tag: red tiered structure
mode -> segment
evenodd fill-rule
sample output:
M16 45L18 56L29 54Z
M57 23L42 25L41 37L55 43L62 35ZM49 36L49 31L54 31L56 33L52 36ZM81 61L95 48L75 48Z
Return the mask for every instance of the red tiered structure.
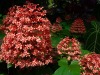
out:
M83 20L80 18L77 19L73 22L71 27L70 30L71 33L82 34L86 32L86 28L85 28Z

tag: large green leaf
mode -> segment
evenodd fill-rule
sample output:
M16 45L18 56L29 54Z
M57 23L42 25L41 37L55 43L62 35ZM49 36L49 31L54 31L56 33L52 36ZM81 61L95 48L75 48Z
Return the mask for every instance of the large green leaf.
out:
M80 75L81 69L80 71L80 66L78 61L72 61L71 65L69 65L69 70L71 73L71 75Z
M61 67L57 69L53 75L69 75L69 74L67 66L61 66Z
M58 61L58 65L61 66L67 66L68 64L68 62L66 58L62 58L62 59Z
M60 66L54 73L53 75L80 75L80 70L81 72L80 67L78 63L80 62L76 61L72 61L70 65L66 64L68 63L66 59L65 58L58 61L58 65Z

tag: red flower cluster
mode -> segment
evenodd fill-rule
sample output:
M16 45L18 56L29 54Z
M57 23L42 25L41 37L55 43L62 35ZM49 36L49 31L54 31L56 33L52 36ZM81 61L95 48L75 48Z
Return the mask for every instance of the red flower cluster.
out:
M83 69L82 74L83 75L100 75L100 54L91 53L93 54L88 54L83 57L80 62L81 67L82 65L82 71Z
M1 52L0 56L1 60L7 61L5 62L7 63L11 63L15 65L15 67L19 66L21 68L33 66L39 66L47 64L52 62L52 48L50 38L50 26L51 24L49 20L45 17L46 13L46 11L42 9L44 8L38 6L37 4L29 3L28 4L21 6L15 6L11 8L10 9L6 17L3 22L3 23L5 26L5 31L6 35L3 40L3 42L1 46Z
M62 19L59 17L56 18L56 23L58 23L62 22Z
M74 38L71 39L68 37L64 38L57 46L58 54L62 54L67 56L69 61L70 60L72 59L73 60L78 60L80 57L81 52L80 49L80 43Z
M59 23L54 23L51 27L51 32L53 32L54 33L62 30L62 28Z
M75 20L72 25L70 29L70 32L73 33L77 33L82 34L86 32L86 27L85 29L84 23L82 19L79 18Z

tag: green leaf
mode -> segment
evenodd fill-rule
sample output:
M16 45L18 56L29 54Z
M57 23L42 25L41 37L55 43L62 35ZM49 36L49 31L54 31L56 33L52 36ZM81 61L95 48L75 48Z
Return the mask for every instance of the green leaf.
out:
M70 26L65 22L61 22L60 24L63 28L64 29L69 31L70 30Z
M5 34L1 32L0 33L0 39L4 38Z
M66 58L62 58L62 59L58 61L58 65L61 66L67 66L68 64L68 62Z
M7 68L9 68L13 66L10 62L8 65L7 63Z
M0 74L0 75L4 75L5 74Z
M87 50L92 51L98 53L100 53L100 38L99 40L100 36L100 22L94 21L91 22L92 28L90 30L89 29L87 34L86 38L87 36L86 40L86 44L85 45ZM91 30L93 31L90 31Z
M70 36L71 35L70 32L70 25L69 25L65 22L61 22L60 25L62 26L63 30L61 31L61 35L66 36Z
M81 50L82 52L81 56L82 54L82 56L91 52L87 50Z
M80 70L81 72L79 62L74 60L74 61L71 62L71 65L69 65L69 69L72 74L70 75L80 75Z
M63 67L58 68L53 75L68 75L69 73L68 72L68 68L65 66L61 66Z
M4 62L0 60L0 63Z
M2 14L0 14L0 17L2 17Z
M80 75L81 70L80 69L80 65L78 64L79 62L74 60L74 61L71 62L71 65L67 65L64 63L66 63L65 59L63 59L58 62L60 66L54 73L53 75Z
M56 36L52 36L51 38L51 42L53 47L56 48L57 44L60 42L61 38L62 37Z

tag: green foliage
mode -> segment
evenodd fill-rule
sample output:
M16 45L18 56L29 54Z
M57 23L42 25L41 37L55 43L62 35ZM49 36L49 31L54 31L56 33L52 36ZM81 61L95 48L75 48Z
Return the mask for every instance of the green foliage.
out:
M87 54L91 52L87 50L81 50L82 54L80 55L85 56L83 55Z
M0 60L0 63L4 62Z
M68 64L68 62L66 58L63 58L59 60L58 63L59 66L67 66Z
M100 51L100 38L99 40L100 36L100 22L94 21L92 22L91 23L93 27L89 30L87 34L88 34L86 42L86 49L94 52L100 53L99 49Z
M54 73L53 75L80 75L80 67L77 60L76 62L75 60L70 63L72 64L68 65L68 62L66 58L64 58L58 61L58 65L60 66Z
M10 62L8 65L7 63L7 68L9 68L13 66Z
M58 43L64 38L67 36L70 36L70 30L69 32L70 28L70 25L65 22L61 22L60 24L62 27L64 29L58 32L54 33L51 34L51 39L52 45L55 49L56 48Z
M2 18L2 14L0 14L0 24L2 23L2 19L1 18Z
M0 39L3 39L5 35L4 33L0 32Z
M2 14L0 14L0 17L2 17Z
M5 74L0 74L0 75L4 75Z
M60 42L61 38L61 36L54 34L52 34L51 38L51 42L53 47L56 48L58 43Z
M62 36L70 36L70 25L65 22L61 22L60 25L61 25L63 29L60 33Z

